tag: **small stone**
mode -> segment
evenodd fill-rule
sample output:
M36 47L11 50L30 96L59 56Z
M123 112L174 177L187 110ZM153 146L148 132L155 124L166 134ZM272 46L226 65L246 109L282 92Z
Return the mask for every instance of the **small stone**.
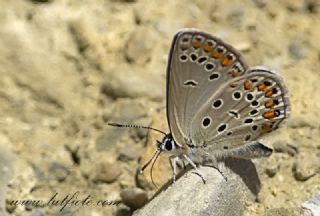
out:
M266 6L268 1L266 0L254 0L253 2L255 3L257 7L262 8Z
M54 1L52 0L31 0L32 2L37 3L50 3Z
M310 154L310 152L302 152L304 151L297 153L297 158L293 167L293 171L295 179L299 181L305 181L314 176L318 171L320 167L319 162L319 155L315 154Z
M306 57L306 52L305 48L306 46L305 42L304 42L300 40L295 40L290 43L289 44L288 49L290 57L294 60L300 60Z
M131 34L126 43L125 50L124 49L125 56L129 62L135 62L133 63L143 64L151 60L152 53L154 50L156 42L156 35L152 30L151 28L143 27L145 26L141 26L137 28L131 33Z
M279 208L267 209L265 215L266 216L289 216L287 215L294 216L300 216L300 212L299 208L291 208L281 207Z
M136 160L143 152L142 148L140 146L134 145L135 146L129 145L131 147L125 146L121 147L118 151L119 156L118 159L118 160L125 161Z
M44 210L43 209L35 208L37 209L33 209L30 215L31 216L45 216Z
M296 146L293 144L287 143L283 141L277 141L273 143L273 147L276 153L277 152L286 153L290 155L291 156L293 156L297 154L297 146Z
M70 173L69 169L64 165L58 162L54 162L49 164L49 172L50 176L60 182L65 180L66 178Z
M308 200L302 204L302 209L306 211L306 215L308 215L317 216L320 212L320 193L317 194L313 197Z
M317 14L320 13L320 2L317 0L306 0L304 1L305 3L305 7L307 11L313 14Z
M306 116L293 117L288 120L288 127L291 128L298 128L303 127L318 128L320 125L319 121L316 120L313 115L304 115Z
M266 174L270 177L274 177L279 170L279 165L272 165L274 166L270 166L266 168Z
M149 73L138 70L132 68L128 68L124 66L120 66L114 69L107 72L105 77L104 82L101 87L101 92L106 95L113 98L123 98L127 97L132 98L145 97L156 100L161 100L164 96L164 80L162 80L161 76L157 74L153 73Z
M148 201L148 197L146 192L139 188L132 188L130 189L126 189L121 192L120 195L124 204L128 206L133 209L137 209L141 207Z
M278 173L280 169L280 165L279 160L281 160L281 154L277 154L275 153L270 157L266 158L263 162L264 162L266 169L265 167L265 172L268 176L268 177L272 178L273 177Z
M96 147L97 151L109 151L114 147L115 147L118 142L123 134L124 134L125 130L117 128L107 127L103 134L99 136L96 140Z
M116 216L131 216L132 214L132 212L128 206L124 205L119 205L116 212Z
M112 182L116 181L118 177L122 174L122 170L120 166L116 163L100 162L102 163L97 164L96 167L95 173L93 179L93 181L98 182L112 183Z
M6 137L0 133L0 184L0 215L5 215L6 208L9 213L9 211L13 212L15 210L16 206L15 207L8 205L5 201L6 196L7 198L7 185L9 181L12 177L13 173L12 163L13 159L12 153L4 146L1 145L4 144L11 144L7 138L8 137Z

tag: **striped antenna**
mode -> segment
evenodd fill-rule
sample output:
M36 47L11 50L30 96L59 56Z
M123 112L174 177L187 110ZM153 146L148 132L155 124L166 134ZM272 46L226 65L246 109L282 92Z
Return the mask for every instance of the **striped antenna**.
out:
M153 130L163 134L163 135L167 135L166 133L158 129L146 126L136 125L126 124L112 123L108 123L109 126L118 127L134 128L141 128L151 130Z

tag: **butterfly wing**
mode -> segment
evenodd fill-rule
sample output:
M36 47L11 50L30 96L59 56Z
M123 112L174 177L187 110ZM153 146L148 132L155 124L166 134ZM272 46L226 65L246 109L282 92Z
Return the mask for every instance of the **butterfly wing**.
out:
M206 33L192 30L185 30L176 34L170 52L167 73L167 113L170 130L176 142L181 145L188 144L199 146L209 146L214 149L220 149L233 148L256 139L266 133L276 129L287 116L289 104L286 94L286 89L281 78L275 73L263 68L249 70L238 52L228 44Z

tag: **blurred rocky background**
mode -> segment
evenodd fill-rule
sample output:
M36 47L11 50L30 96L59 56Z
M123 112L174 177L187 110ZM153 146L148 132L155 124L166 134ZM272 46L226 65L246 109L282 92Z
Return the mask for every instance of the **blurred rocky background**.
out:
M144 0L20 0L10 1L0 0L0 215L81 215L101 216L106 215L127 216L146 203L157 190L150 182L148 172L144 175L137 175L137 168L154 152L155 135L144 130L111 128L107 126L106 122L134 123L144 125L151 125L167 131L165 108L165 80L167 57L173 36L179 29L188 27L197 28L222 38L242 52L249 65L265 65L278 71L284 78L289 89L292 106L291 116L286 126L262 141L276 150L270 158L259 160L259 172L261 188L255 200L247 201L244 215L300 215L301 205L320 192L320 37L320 3L316 0L288 0L278 1L256 0L211 0L156 1ZM78 200L90 195L93 200L121 201L120 205L90 206L67 205L61 212L59 207L39 207L32 205L12 205L11 200L48 200L57 192L59 200L78 191ZM160 187L171 175L166 159L162 158L155 166L154 179Z

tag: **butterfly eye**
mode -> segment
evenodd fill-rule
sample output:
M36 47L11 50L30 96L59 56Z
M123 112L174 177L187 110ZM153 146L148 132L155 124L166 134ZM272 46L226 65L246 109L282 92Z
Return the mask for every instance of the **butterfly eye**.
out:
M170 151L173 149L173 142L170 140L166 140L165 145L164 146L165 150Z

